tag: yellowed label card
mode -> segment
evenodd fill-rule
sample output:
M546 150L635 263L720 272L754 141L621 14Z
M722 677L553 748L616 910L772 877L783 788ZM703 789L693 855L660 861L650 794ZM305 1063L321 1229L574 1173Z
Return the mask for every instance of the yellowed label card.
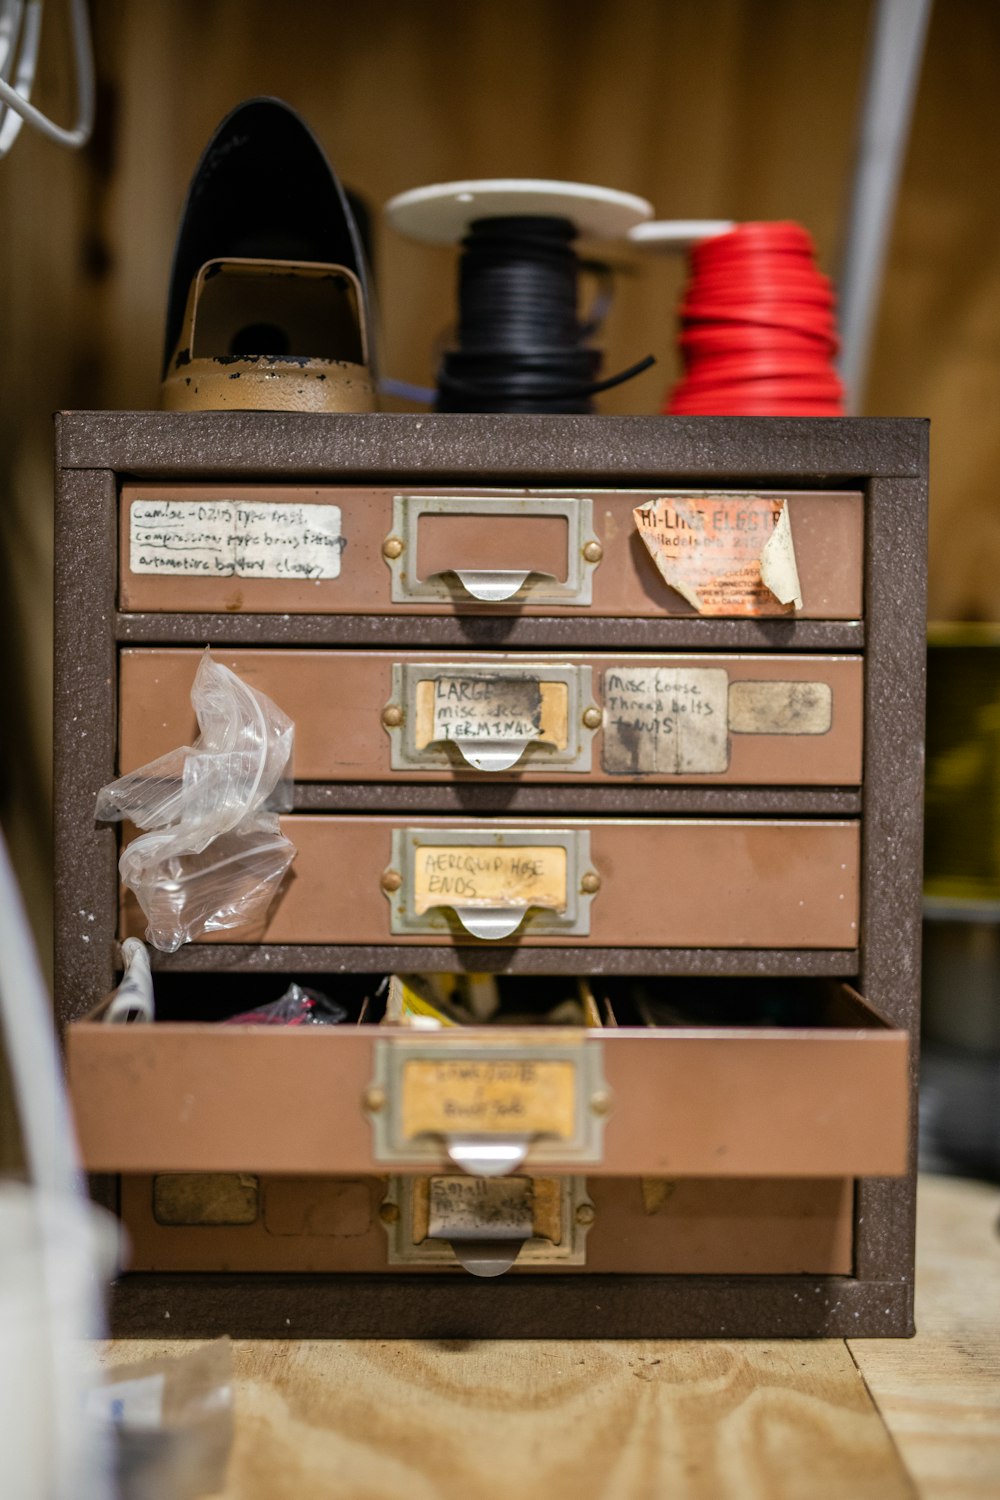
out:
M575 1132L576 1096L576 1066L570 1059L411 1059L404 1062L402 1077L401 1122L406 1141L424 1133L445 1134L465 1133L542 1134L570 1140Z
M414 852L414 888L412 909L419 916L435 906L506 908L544 907L559 912L565 910L567 902L567 850L559 845L493 846L421 845Z
M664 580L703 615L753 615L777 601L790 610L800 608L802 601L787 505L782 498L724 495L699 497L664 496L633 511L638 532Z

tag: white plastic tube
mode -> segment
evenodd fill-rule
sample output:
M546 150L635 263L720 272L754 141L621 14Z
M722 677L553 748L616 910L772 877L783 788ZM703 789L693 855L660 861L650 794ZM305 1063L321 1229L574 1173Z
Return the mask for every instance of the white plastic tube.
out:
M108 1273L113 1229L87 1197L51 1019L51 1006L5 842L0 833L0 1023L33 1191L12 1184L0 1194L0 1263L5 1297L21 1308L20 1321L9 1307L0 1330L0 1365L11 1388L0 1410L0 1423L8 1427L1 1443L4 1486L20 1462L26 1474L44 1465L47 1483L40 1493L58 1500L105 1500L111 1493L106 1450L97 1431L85 1428L82 1412L84 1381L80 1343L105 1334L101 1285Z

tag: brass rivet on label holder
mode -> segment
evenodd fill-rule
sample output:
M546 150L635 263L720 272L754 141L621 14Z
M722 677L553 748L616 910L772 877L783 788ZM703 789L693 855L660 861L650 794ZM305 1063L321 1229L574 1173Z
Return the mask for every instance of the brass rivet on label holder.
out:
M603 715L601 709L596 706L590 706L584 712L582 717L584 726L590 729L595 729L600 727L603 721Z
M589 1105L591 1113L600 1116L606 1115L610 1112L612 1105L612 1099L609 1093L601 1091L591 1095Z
M600 889L601 883L600 875L593 871L589 871L582 876L581 883L581 891L588 894L596 893Z
M380 883L383 890L388 893L392 893L400 889L402 882L402 876L397 870L389 869L383 873Z
M576 1207L575 1214L576 1223L580 1225L589 1225L593 1223L595 1219L595 1210L593 1205L589 1203L581 1203Z
M603 556L603 549L600 543L595 540L591 540L584 545L582 554L585 560L590 563L596 563L600 562Z
M369 1087L363 1095L363 1106L369 1113L377 1113L383 1110L387 1101L386 1093L381 1087Z
M398 559L401 555L403 551L403 542L398 536L389 536L382 544L382 553L385 558L390 559Z
M379 1208L379 1217L382 1223L387 1225L397 1223L400 1217L400 1208L398 1204L394 1202L388 1201L381 1204Z
M394 704L389 704L383 710L381 716L381 720L384 726L388 728L392 728L399 727L403 722L404 715L401 706Z

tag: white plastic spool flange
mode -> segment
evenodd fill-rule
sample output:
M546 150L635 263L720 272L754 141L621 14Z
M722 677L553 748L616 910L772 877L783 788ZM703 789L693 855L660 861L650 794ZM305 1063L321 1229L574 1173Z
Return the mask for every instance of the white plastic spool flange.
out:
M682 252L704 241L729 232L737 227L736 221L722 220L675 220L639 223L628 232L629 243L645 249Z
M391 225L404 236L426 243L444 245L460 242L473 222L485 218L537 216L560 217L572 221L582 237L622 240L653 215L652 205L638 196L598 186L547 180L525 179L483 179L425 186L397 195L386 203L384 211Z

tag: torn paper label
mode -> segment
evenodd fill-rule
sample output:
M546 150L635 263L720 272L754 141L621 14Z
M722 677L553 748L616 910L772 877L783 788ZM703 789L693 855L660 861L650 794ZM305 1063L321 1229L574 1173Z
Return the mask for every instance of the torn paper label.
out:
M345 541L341 528L341 508L336 505L255 502L222 499L194 501L136 499L130 506L130 570L135 574L318 580L338 578Z
M727 728L728 671L717 668L687 668L662 667L609 669L603 677L605 714L603 766L606 773L624 775L649 774L724 773L729 765L729 742Z
M729 692L729 727L732 733L758 734L818 735L828 733L832 724L832 689L828 683L819 681L742 681L732 683Z
M638 532L664 580L702 615L750 615L776 613L775 602L789 610L801 608L801 596L786 500L779 498L725 495L698 497L664 496L633 511Z

